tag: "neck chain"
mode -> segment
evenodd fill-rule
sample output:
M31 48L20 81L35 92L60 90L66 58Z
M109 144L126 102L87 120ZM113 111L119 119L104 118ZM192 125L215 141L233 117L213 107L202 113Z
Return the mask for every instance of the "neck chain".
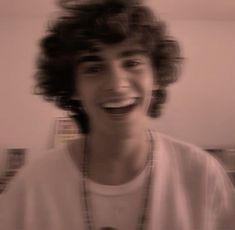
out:
M154 147L154 143L151 131L148 130L149 142L149 149L147 163L145 167L149 168L148 176L146 179L144 187L144 193L142 203L142 210L139 216L137 226L137 230L145 230L146 228L149 215L149 209L151 194L153 168L154 166L154 159L153 153ZM81 190L83 209L83 214L85 226L86 230L95 230L94 226L92 214L92 208L89 189L87 187L87 180L89 177L88 168L89 164L89 160L88 143L87 138L86 136L84 144L83 159L81 167L82 171L82 179ZM116 230L118 229L108 227L104 227L99 230Z

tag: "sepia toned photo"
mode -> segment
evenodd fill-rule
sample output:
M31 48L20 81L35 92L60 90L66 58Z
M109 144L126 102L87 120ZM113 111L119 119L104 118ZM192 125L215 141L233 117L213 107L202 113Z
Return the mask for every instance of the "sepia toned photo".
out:
M0 230L235 230L235 82L235 1L207 0L203 1L183 0L176 1L162 0L62 0L23 1L13 2L2 0L0 6L1 83L0 144Z

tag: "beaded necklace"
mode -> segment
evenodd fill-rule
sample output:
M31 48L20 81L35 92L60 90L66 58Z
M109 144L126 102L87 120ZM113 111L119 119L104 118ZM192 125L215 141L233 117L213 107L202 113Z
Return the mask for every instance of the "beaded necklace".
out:
M151 194L153 172L154 162L153 149L154 151L154 143L152 135L150 130L148 130L149 140L149 149L147 162L146 166L149 170L148 176L145 183L144 188L144 195L142 203L142 211L138 219L137 226L137 230L145 230L147 225L147 222L149 218L149 209ZM89 156L87 138L85 138L84 144L83 159L81 167L82 171L82 178L81 191L83 207L83 213L85 226L86 230L95 230L94 226L92 214L92 207L90 197L90 193L87 187L87 180L89 177L88 169L89 163ZM118 229L110 227L103 227L99 229L102 230L118 230Z

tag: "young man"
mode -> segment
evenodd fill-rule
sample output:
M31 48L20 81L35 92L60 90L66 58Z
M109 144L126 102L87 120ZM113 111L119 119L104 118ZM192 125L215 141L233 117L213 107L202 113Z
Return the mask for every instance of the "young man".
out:
M108 0L93 0L83 4L64 0L61 4L65 13L51 26L41 44L42 53L38 63L37 83L38 93L44 95L47 100L55 102L59 107L70 111L83 133L83 137L43 155L42 159L25 169L11 185L5 196L5 206L0 215L0 229L15 230L47 230L108 229L129 230L140 229L163 230L234 230L234 196L231 184L220 165L206 153L196 147L151 131L148 127L148 116L157 117L166 96L166 86L176 80L179 64L181 59L177 42L167 35L164 24L153 16L150 10L136 1Z

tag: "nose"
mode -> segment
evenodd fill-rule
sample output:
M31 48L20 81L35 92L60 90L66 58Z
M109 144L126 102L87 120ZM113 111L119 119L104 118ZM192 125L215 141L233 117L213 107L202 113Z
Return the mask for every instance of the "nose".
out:
M110 65L105 78L105 89L110 91L119 92L129 87L129 82L128 73L122 67L117 64L113 64L111 65Z

